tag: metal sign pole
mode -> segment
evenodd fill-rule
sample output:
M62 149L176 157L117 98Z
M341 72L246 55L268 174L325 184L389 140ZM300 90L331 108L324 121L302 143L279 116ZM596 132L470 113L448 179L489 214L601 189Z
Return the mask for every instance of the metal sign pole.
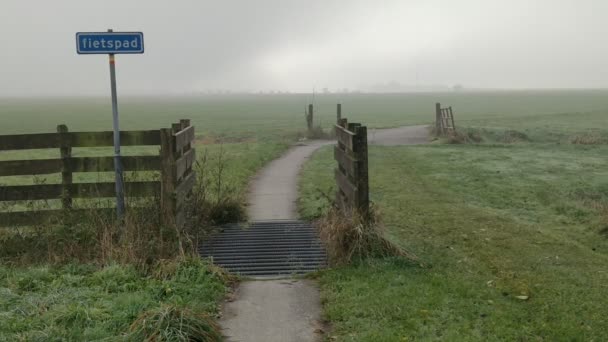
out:
M144 39L143 32L114 32L110 29L106 32L76 32L76 49L77 53L86 55L93 54L107 54L109 58L113 120L114 165L115 169L116 212L119 220L124 219L125 209L125 201L123 171L120 152L120 134L118 116L118 112L115 65L115 54L144 54Z
M115 54L109 54L109 60L111 84L112 110L113 112L113 132L114 154L115 180L116 199L117 205L116 210L117 216L119 220L123 218L125 211L124 195L123 172L120 151L120 134L118 116L118 111L115 66ZM113 32L110 28L107 32Z

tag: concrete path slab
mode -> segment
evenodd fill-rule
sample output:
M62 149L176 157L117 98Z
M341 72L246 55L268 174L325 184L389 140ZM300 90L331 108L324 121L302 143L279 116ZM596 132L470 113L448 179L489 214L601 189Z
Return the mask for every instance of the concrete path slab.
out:
M313 281L286 279L282 280L268 280L248 281L241 283L235 294L236 300L225 305L222 319L220 323L229 342L301 342L318 341L322 338L321 308L318 289Z
M312 141L299 144L291 148L281 157L271 162L262 170L256 175L251 184L248 199L249 206L248 213L250 221L283 220L297 219L296 203L298 195L297 190L297 178L302 166L311 155L319 148L326 145L334 143L333 141Z

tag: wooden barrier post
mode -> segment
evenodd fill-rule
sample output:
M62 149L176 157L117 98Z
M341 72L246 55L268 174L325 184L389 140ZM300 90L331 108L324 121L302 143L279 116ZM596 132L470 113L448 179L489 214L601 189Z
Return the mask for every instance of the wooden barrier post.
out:
M337 106L337 121L335 121L339 124L341 120L342 116L342 108L340 103L338 103Z
M176 180L175 155L175 143L172 128L161 128L160 133L161 181L161 215L163 223L169 225L174 224L175 212L175 184Z
M365 218L369 218L369 185L368 162L367 128L358 123L347 123L347 118L341 118L339 123L335 126L337 141L337 145L334 149L334 158L338 163L338 168L335 169L335 177L338 188L336 195L336 201L339 207L344 210L356 210Z
M182 130L185 129L191 125L191 123L189 119L181 119L180 122L181 128ZM193 148L192 147L191 144L187 144L183 149L183 153L184 155L189 151ZM189 165L188 165L185 173L188 174L192 169L193 163Z
M455 131L455 126L453 113L451 105L449 108L450 117L452 126L452 130Z
M72 171L71 171L69 163L70 161L72 149L67 138L64 133L68 133L68 128L66 124L62 124L57 126L57 131L60 136L60 154L62 162L62 168L61 172L62 178L62 205L63 209L71 209L73 201L70 192L70 187L73 181Z
M307 128L309 132L313 130L313 104L309 104L308 107L308 112L306 117L307 123Z
M161 139L161 212L163 216L163 223L170 225L183 226L185 222L185 215L184 206L185 200L191 192L196 180L195 174L192 169L195 158L195 152L192 147L192 143L194 139L194 127L190 126L190 120L181 119L179 123L172 124L172 129L160 129Z
M358 161L356 185L358 190L357 192L358 196L357 203L360 214L367 218L369 214L369 185L368 162L367 128L364 126L360 126L355 128L356 138L356 142L354 148L355 156Z
M190 120L180 120L180 131L175 134L175 140L176 148L181 149L182 153L176 161L176 174L177 182L175 188L176 204L176 215L175 222L178 227L183 227L186 223L186 215L185 206L187 199L191 194L196 182L196 175L193 170L193 166L195 161L195 150L192 146L195 138L195 134L194 127L190 125Z
M441 110L441 105L440 103L436 103L436 113L435 134L437 135L441 135L442 133L441 123L442 119L441 120L442 115Z

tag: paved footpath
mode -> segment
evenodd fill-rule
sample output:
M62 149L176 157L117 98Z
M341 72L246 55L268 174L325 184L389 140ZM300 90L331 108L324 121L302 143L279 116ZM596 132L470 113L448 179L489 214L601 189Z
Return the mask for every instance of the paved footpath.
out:
M302 342L320 341L324 332L321 317L321 307L318 288L313 281L300 279L258 279L241 283L235 292L232 300L227 302L224 306L220 323L227 340L231 342ZM301 143L288 150L286 154L270 163L258 173L251 185L248 201L248 213L251 221L297 219L296 203L297 197L297 180L301 167L317 148L336 142L332 141L313 141L305 143ZM411 126L388 129L368 130L368 140L369 144L394 145L425 144L428 140L428 126Z

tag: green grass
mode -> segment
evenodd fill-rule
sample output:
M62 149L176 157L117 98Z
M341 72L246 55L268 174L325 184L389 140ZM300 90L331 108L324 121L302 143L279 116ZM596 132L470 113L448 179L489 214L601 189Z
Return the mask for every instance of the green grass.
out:
M142 312L161 308L170 305L214 316L218 313L218 302L224 295L227 289L222 275L203 262L194 260L165 265L165 273L147 277L141 275L130 266L111 265L101 268L91 265L68 265L59 267L37 266L26 269L0 266L0 341L76 341L109 340L114 341L133 340L130 326Z
M532 133L525 131L532 128L547 137L564 140L571 138L564 134L564 127L575 133L590 127L598 127L603 121L608 109L608 91L532 91L510 92L397 94L335 94L315 96L315 124L328 128L335 122L335 103L343 103L343 116L354 122L364 122L369 128L431 123L434 117L434 103L438 101L454 107L457 126L482 127L489 130L518 129L536 138ZM145 98L122 97L120 103L121 129L126 130L157 129L183 118L190 118L195 126L199 138L197 146L199 157L208 149L212 154L220 148L213 143L223 141L229 179L235 183L235 192L245 192L248 179L265 163L281 154L298 136L302 136L305 127L304 108L313 98L308 94L284 94L280 95L239 95ZM55 132L57 124L66 123L71 131L111 130L110 100L103 98L64 98L12 99L0 100L0 134ZM0 151L0 160L57 157L58 150ZM75 182L112 180L112 173L102 174L75 174ZM73 152L74 156L111 155L111 148L86 149L76 148ZM123 147L123 155L156 154L157 148ZM32 184L32 177L0 177L0 184ZM38 179L50 183L59 182L59 174Z
M471 126L471 122L483 123L484 127L496 125L504 120L511 121L548 114L606 112L608 108L608 90L590 91L536 91L394 94L335 94L315 96L315 125L330 127L335 121L336 102L343 103L343 116L354 122L362 122L371 127L383 127L429 123L434 120L434 102L453 106L457 125ZM308 94L285 94L281 95L241 95L139 98L120 97L121 130L157 129L183 118L189 118L196 127L198 136L224 136L232 139L254 137L260 140L270 139L305 130L304 108L313 98ZM43 98L39 99L1 99L0 104L0 134L43 132L55 132L57 124L66 123L71 131L111 129L111 108L109 98ZM578 122L574 116L571 122Z
M464 340L482 341L494 340L599 341L608 339L608 325L605 320L608 303L608 167L606 144L588 145L565 144L562 139L594 128L602 135L606 134L605 121L598 115L592 120L577 123L577 114L506 120L494 126L484 121L472 122L477 127L489 126L488 144L438 145L407 147L370 147L370 190L372 199L379 207L390 239L420 257L426 268L399 259L369 260L321 273L320 279L325 315L333 324L335 337L345 341ZM333 193L332 169L335 163L330 149L326 148L313 156L302 173L300 211L304 217L316 217L324 211L328 203L318 192ZM527 131L533 142L497 144L500 128ZM554 139L556 131L562 138ZM527 300L516 298L527 295Z
M604 340L608 334L603 318L607 301L606 248L604 202L608 200L605 158L606 145L573 146L568 143L575 137L592 135L588 140L596 143L608 134L602 129L608 110L608 91L542 91L481 93L316 95L315 101L315 123L327 128L335 121L335 103L343 103L343 115L353 122L362 122L371 128L430 123L434 117L434 102L454 106L457 126L481 133L490 145L371 148L371 196L380 206L391 239L419 255L430 268L421 268L399 259L369 261L323 273L320 279L326 315L334 324L334 334L342 340L397 341L409 339L464 340L521 339L570 340ZM0 340L63 340L126 339L129 326L141 312L163 313L168 305L184 306L186 310L215 314L225 286L203 266L192 267L191 276L162 279L140 276L127 265L99 269L88 265L13 267L0 266ZM305 130L304 108L310 101L310 95L286 95L244 95L153 98L120 98L121 128L125 130L157 129L183 118L190 118L197 129L199 160L207 150L211 161L223 154L225 186L242 197L254 172L284 151ZM0 104L0 134L54 132L57 124L66 123L71 131L107 130L111 128L110 101L98 98L61 98L53 99L1 99ZM328 204L316 189L331 193L333 160L327 148L315 156L303 172L301 210L306 217L318 216ZM0 160L38 158L59 155L57 150L0 152ZM523 132L531 143L508 145L501 143L506 129ZM75 182L112 180L113 173L101 174L75 174ZM111 155L111 149L74 149L75 155ZM1 177L0 184L27 184L33 182L31 177ZM125 154L158 153L150 148L123 148ZM59 175L50 175L44 182L59 182ZM531 297L525 302L514 297L524 293ZM217 162L209 166L212 179ZM223 145L208 143L224 141Z

